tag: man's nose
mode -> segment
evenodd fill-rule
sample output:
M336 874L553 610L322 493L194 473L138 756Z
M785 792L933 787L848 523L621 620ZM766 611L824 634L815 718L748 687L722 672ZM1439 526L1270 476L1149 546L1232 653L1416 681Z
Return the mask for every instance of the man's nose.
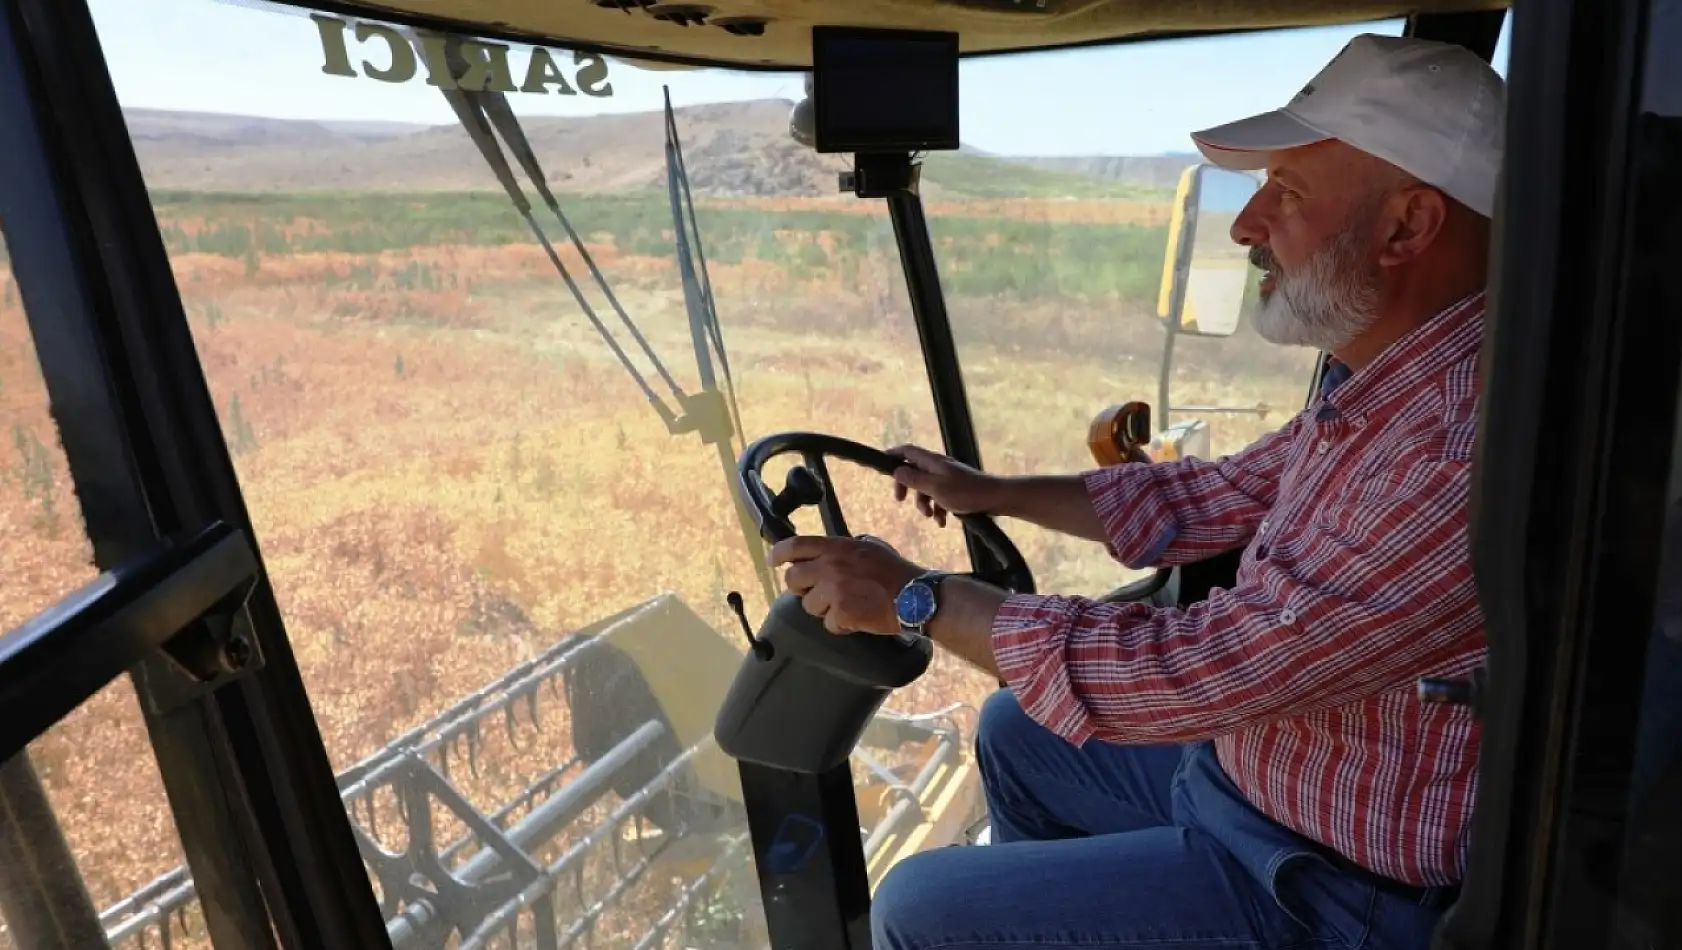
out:
M1242 246L1255 246L1266 242L1266 230L1259 206L1263 199L1263 189L1254 193L1244 207L1235 218L1230 229L1230 235L1233 241Z

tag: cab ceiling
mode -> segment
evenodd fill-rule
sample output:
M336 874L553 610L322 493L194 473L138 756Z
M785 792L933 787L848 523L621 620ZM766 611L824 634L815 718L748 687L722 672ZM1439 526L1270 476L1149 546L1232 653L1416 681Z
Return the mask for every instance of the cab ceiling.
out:
M1508 0L1414 0L1408 4L1382 0L723 0L713 3L676 3L645 0L346 0L318 3L290 0L299 5L320 6L339 13L389 19L394 17L466 34L497 36L553 45L590 47L616 53L723 66L808 68L811 27L818 24L957 31L965 54L1088 44L1157 34L1223 31L1360 22L1423 13L1505 9Z

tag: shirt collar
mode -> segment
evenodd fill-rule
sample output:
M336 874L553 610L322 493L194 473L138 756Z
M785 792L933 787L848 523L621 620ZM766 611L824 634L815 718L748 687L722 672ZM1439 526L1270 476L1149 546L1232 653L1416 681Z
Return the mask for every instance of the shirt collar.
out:
M1326 361L1326 366L1320 381L1320 393L1323 398L1327 398L1352 375L1352 368L1328 354Z
M1370 413L1396 397L1410 393L1447 367L1474 353L1481 342L1485 295L1483 291L1478 291L1449 306L1387 347L1372 363L1357 372L1334 358L1330 359L1321 386L1323 404L1336 415L1355 416Z

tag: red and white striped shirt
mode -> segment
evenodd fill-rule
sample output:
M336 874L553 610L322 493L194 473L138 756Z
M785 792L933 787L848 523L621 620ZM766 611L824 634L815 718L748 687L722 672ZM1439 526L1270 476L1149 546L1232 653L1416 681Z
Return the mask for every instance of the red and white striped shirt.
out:
M1437 315L1318 399L1282 429L1225 459L1121 465L1084 476L1116 559L1132 567L1180 564L1245 546L1235 585L1185 609L1099 602L1068 596L1012 596L994 622L993 645L1000 671L1030 717L1078 745L1090 738L1123 743L1214 741L1221 765L1250 801L1273 820L1379 874L1416 885L1454 884L1463 877L1477 774L1479 727L1467 708L1419 701L1415 682L1422 676L1465 676L1486 656L1483 619L1472 580L1467 507L1478 395L1478 362L1484 301L1480 293Z

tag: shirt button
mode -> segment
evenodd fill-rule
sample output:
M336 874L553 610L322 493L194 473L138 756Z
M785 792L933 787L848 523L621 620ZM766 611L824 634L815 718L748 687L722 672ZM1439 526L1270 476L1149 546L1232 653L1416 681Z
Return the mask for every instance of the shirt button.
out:
M1293 609L1286 608L1281 611L1280 618L1281 622L1288 625L1296 622L1297 616Z
M1259 533L1264 535L1269 530L1270 522L1264 519L1260 524Z
M1317 449L1318 453L1323 455L1328 451L1330 444L1328 440L1321 440L1318 444Z

